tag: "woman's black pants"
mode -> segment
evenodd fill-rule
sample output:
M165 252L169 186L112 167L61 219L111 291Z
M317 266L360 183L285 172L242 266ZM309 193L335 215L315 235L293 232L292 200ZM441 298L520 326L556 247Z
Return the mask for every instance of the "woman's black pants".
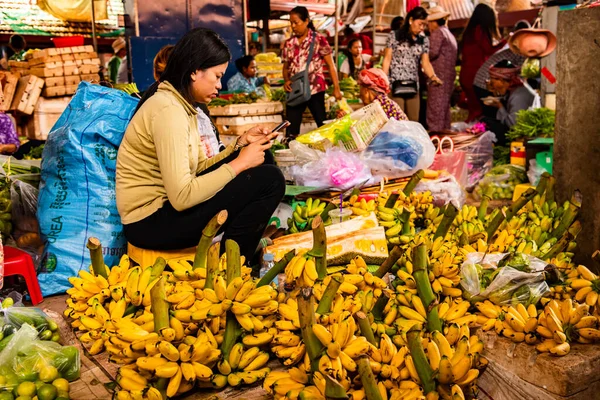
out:
M324 97L326 92L318 92L320 93L313 94L307 102L296 106L286 106L286 119L290 122L290 126L286 130L286 137L287 141L295 139L299 135L303 114L307 107L308 107L318 127L322 126L326 118L325 102Z

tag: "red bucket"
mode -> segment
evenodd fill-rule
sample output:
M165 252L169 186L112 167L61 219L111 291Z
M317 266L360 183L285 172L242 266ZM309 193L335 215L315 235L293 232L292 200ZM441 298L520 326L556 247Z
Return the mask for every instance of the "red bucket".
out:
M79 35L77 36L59 37L55 37L51 39L56 47L59 48L68 47L83 46L84 44L84 37Z

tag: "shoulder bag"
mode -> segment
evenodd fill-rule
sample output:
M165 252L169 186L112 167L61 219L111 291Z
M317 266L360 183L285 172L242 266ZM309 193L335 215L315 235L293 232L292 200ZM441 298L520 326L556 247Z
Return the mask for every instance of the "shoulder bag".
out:
M309 53L307 60L306 67L303 71L297 73L291 77L291 92L288 93L286 102L288 106L298 106L310 100L311 96L311 90L308 71L311 63L315 44L316 33L314 33L311 41Z

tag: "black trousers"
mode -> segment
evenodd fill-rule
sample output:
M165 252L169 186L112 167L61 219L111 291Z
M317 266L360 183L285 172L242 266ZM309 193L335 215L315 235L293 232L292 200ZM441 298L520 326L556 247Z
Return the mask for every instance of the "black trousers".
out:
M286 138L288 141L296 138L299 134L302 121L302 116L307 107L308 107L318 127L322 126L326 118L325 103L324 97L326 92L319 92L311 96L310 100L302 104L295 106L286 106L286 118L291 124L286 130Z
M207 223L221 210L228 210L228 218L221 230L224 234L221 251L224 251L224 240L231 239L236 241L240 247L240 251L250 262L269 220L285 193L285 180L279 168L272 164L272 158L269 152L263 165L243 171L212 198L189 209L177 212L168 201L156 212L143 220L124 226L124 232L128 241L138 247L157 250L173 250L196 246ZM234 154L204 172L206 173L235 158L238 154Z

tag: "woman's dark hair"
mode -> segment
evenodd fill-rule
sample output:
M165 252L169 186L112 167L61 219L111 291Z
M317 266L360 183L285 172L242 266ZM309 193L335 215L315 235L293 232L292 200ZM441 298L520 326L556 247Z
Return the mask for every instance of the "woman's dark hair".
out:
M236 67L240 73L243 73L243 69L249 67L252 61L254 61L254 57L251 55L246 55L236 60L235 63Z
M393 31L397 31L402 25L404 21L404 17L400 16L397 16L396 18L395 16L391 22L391 30Z
M414 8L407 14L403 23L401 27L396 32L396 39L401 43L408 42L411 46L421 42L423 39L419 36L416 41L410 31L411 18L413 20L427 20L428 14L424 8L419 6Z
M474 36L475 29L479 26L482 31L488 38L490 42L494 39L499 39L500 35L497 23L496 13L491 7L483 3L481 3L476 6L462 35L462 40L470 36Z
M314 31L316 31L315 27L313 23L310 19L310 15L307 8L303 6L297 6L290 11L290 14L295 14L303 21L309 21L308 26L308 28Z
M149 87L140 101L136 109L136 113L144 102L149 98L156 93L160 82L167 81L181 94L183 98L191 104L197 105L191 93L191 75L198 70L203 70L223 64L230 61L231 54L227 46L221 37L215 32L209 29L203 28L195 28L186 33L177 43L174 47L170 55L165 69L161 75L159 80Z
M354 61L354 57L351 53L351 49L354 44L354 43L358 42L362 43L360 39L358 38L353 38L348 42L347 47L345 52L346 54L350 69L350 71L349 76L353 76L356 68Z

